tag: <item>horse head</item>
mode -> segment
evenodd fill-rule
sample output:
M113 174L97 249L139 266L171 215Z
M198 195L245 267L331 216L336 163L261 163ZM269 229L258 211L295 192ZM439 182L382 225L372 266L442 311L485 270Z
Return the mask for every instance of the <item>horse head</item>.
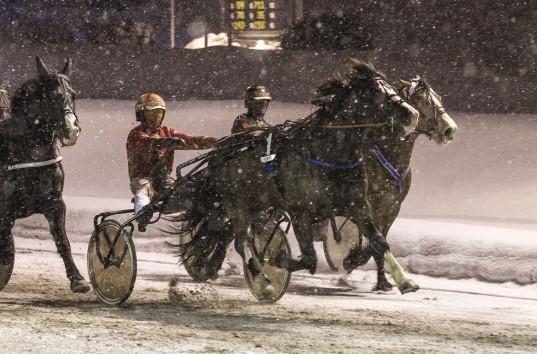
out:
M50 71L46 66L41 58L36 58L38 78L25 82L16 92L12 101L12 116L22 118L25 122L26 128L30 131L41 133L45 136L51 134L60 141L63 146L75 145L81 129L75 111L75 92L72 88L69 77L71 72L71 60L69 59L61 72Z
M441 96L434 91L431 87L424 79L418 75L410 81L400 80L403 86L402 93L414 107L416 107L424 119L421 119L416 129L416 133L425 134L439 144L446 144L452 141L454 138L458 127L454 121L446 112L443 106Z
M317 96L312 103L319 105L326 112L331 124L345 124L354 125L362 123L377 125L389 124L394 128L401 129L404 137L414 131L418 124L419 112L408 103L400 97L396 89L386 82L384 75L377 71L372 64L353 58L349 71L344 79L332 79L320 85L317 89Z

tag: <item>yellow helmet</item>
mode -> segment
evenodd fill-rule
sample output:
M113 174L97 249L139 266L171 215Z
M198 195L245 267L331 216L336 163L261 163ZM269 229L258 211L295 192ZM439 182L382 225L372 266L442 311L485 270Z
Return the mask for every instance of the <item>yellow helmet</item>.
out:
M165 102L163 98L157 94L152 92L148 92L141 95L136 103L135 108L136 120L140 122L143 118L143 112L146 110L163 109L165 112L166 106Z

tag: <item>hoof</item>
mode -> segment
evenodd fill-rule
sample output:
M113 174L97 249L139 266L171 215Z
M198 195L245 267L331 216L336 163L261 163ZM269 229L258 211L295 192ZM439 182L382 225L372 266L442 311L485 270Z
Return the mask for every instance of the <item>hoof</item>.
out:
M393 289L393 285L388 281L384 279L385 280L378 281L376 285L372 290L373 291L378 291L387 292L392 290Z
M266 299L270 299L274 297L275 291L274 287L271 284L270 280L266 278L263 274L259 274L253 279L252 284L252 288L257 295L260 300Z
M301 265L302 269L308 270L311 275L315 274L316 272L317 263L316 258L312 257L301 257L297 262Z
M9 278L11 274L10 275L11 269L11 265L4 265L0 264L0 290L2 290L7 284Z
M287 258L287 267L284 268L286 268L291 272L293 272L303 270L308 270L312 275L315 274L317 265L317 261L315 257L308 257L300 256L298 260L295 260Z
M368 252L363 252L356 248L353 248L349 253L343 260L343 266L344 270L348 273L352 272L356 268L366 264L370 259L372 255Z
M89 285L84 279L72 279L70 287L73 293L86 293L90 290L90 286Z
M419 285L416 284L413 280L409 279L405 281L404 281L399 288L400 293L403 294L414 292L416 292L418 289L419 291Z

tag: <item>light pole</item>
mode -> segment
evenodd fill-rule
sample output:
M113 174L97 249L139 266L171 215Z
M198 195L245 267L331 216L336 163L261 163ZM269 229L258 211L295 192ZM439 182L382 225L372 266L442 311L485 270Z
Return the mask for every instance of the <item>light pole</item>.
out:
M304 7L303 0L295 0L294 3L294 16L293 21L294 23L298 22L303 19L304 13Z
M171 48L175 48L175 0L170 0L170 46Z

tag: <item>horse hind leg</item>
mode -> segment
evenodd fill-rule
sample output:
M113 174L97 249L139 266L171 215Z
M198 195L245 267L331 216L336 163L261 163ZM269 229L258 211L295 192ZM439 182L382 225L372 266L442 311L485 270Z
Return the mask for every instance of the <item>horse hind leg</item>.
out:
M78 293L86 293L91 289L80 273L73 259L69 240L68 240L65 229L65 223L66 207L64 201L61 199L55 203L47 210L43 212L48 221L51 233L54 239L57 250L63 260L66 270L67 276L70 281L70 287L73 292Z

